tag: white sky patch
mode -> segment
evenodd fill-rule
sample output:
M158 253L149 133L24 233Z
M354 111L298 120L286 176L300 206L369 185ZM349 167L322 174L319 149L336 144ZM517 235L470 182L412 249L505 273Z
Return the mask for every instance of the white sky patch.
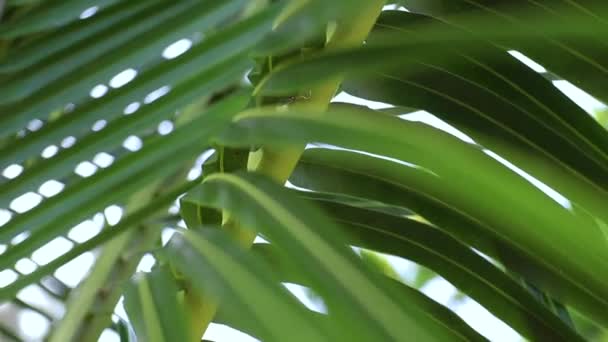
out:
M388 5L384 5L382 9L383 11L390 10L395 10L409 12L405 7L397 4L390 4Z
M65 308L63 303L59 300L53 297L46 292L42 290L40 286L35 284L31 284L22 289L18 292L17 297L25 302L35 305L40 308L43 309L54 317L58 318L63 316L65 313Z
M50 328L50 323L45 317L40 314L30 310L21 310L19 314L19 319L18 319L20 331L26 338L26 340L33 341L40 341L46 335Z
M93 162L97 165L102 168L106 168L110 166L114 161L115 160L114 156L111 155L105 152L100 152L93 158Z
M56 145L49 145L42 151L41 156L46 159L48 159L56 155L59 149Z
M109 90L107 86L102 84L99 84L92 88L90 92L90 96L93 98L100 98L104 96L107 92Z
M104 329L99 338L98 342L120 342L121 340L120 335L119 335L114 331L110 329Z
M100 212L97 212L93 217L93 222L99 226L99 227L104 228L102 227L106 224L105 217L104 213Z
M195 161L196 166L201 167L205 161L209 159L215 152L215 150L211 149L209 150L207 150L197 157L196 163Z
M76 138L72 136L67 136L69 137L64 138L61 143L62 148L68 148L72 147L75 143L76 142Z
M570 201L562 195L539 180L524 171L500 156L493 152L489 150L484 150L485 153L499 162L505 166L512 170L525 179L544 193L552 199L563 207L567 209L572 209L572 205Z
M230 327L220 324L210 323L208 328L204 334L203 339L215 341L247 342L258 342L260 341L244 333Z
M174 206L179 210L181 207L180 201L183 196L185 196L185 194L181 194L183 195L179 195L174 202Z
M104 213L108 224L112 226L117 224L121 219L123 214L123 209L119 206L115 205L111 205L104 210Z
M179 207L176 205L171 205L168 210L169 213L174 215L179 213Z
M565 80L558 80L553 82L554 86L556 87L563 93L587 112L592 115L597 111L603 110L608 108L606 105L573 84Z
M86 19L91 17L97 13L99 9L99 7L97 6L93 6L84 10L79 16L80 19Z
M202 173L202 166L204 162L212 156L215 152L214 150L208 150L199 155L199 156L195 162L194 165L187 175L187 179L189 180L193 180L200 176Z
M519 341L523 340L516 332L477 303L469 298L464 299L462 302L453 303L454 296L458 291L451 283L440 277L435 277L421 288L421 292L437 302L450 308L472 327L491 341L502 341L506 342Z
M35 119L31 121L30 121L27 126L28 130L32 131L36 131L40 129L43 125L44 123L39 119Z
M270 242L268 241L261 236L259 235L257 235L254 240L254 243L259 244L267 244Z
M20 273L25 275L29 274L33 272L37 269L37 265L31 260L27 258L23 258L16 262L15 267L16 270Z
M35 284L30 284L22 289L18 292L17 297L18 298L25 301L28 300L32 302L39 302L45 299L45 294L41 289L39 285Z
M40 186L38 192L44 196L48 198L56 195L61 192L64 188L65 186L66 185L56 180L48 180Z
M158 129L157 130L160 135L166 135L173 131L174 126L172 122L168 120L164 120L158 125Z
M194 168L190 169L187 175L187 180L191 181L199 177L202 173L202 171L200 167L192 167Z
M144 99L144 103L147 104L151 103L155 101L169 93L171 89L171 87L167 85L164 86L153 91L147 95Z
M428 112L420 110L412 113L401 115L399 117L406 120L416 122L421 122L438 129L448 133L466 142L471 144L475 144L475 141L464 133Z
M247 86L252 86L252 84L249 78L250 75L253 69L254 68L249 68L244 74L241 80L242 83Z
M18 275L16 272L11 269L6 269L2 271L0 271L0 288L6 287L7 286L11 284L18 279Z
M415 263L411 261L397 256L379 253L390 263L391 266L400 277L403 280L407 283L412 283L415 279L415 274L417 267Z
M166 47L162 53L163 58L168 59L173 59L183 54L189 50L192 46L192 40L184 38L177 41L173 43Z
M107 123L107 121L103 119L97 121L93 124L91 129L95 132L99 131L106 127Z
M337 146L330 145L326 144L310 144L306 146L307 149L312 148L322 148L352 152L358 153L376 158L385 160L397 163L408 167L419 168L419 166L408 162L393 158L382 155L379 155L359 150L348 149Z
M121 296L118 301L114 310L114 314L127 321L129 321L128 315L127 314L124 308L124 298L125 297Z
M37 206L43 199L41 195L33 192L28 192L16 198L10 203L9 207L18 213L23 213L28 211Z
M499 263L494 259L478 250L474 248L471 248L474 252L491 263L498 267L501 267Z
M98 167L92 163L88 161L83 161L77 165L75 169L75 173L82 177L86 178L91 176L97 171Z
M141 259L136 269L136 271L141 272L150 272L153 266L155 265L156 261L154 257L151 254L147 253Z
M11 212L5 209L0 209L0 227L9 222L12 217L12 216Z
M456 293L456 288L452 284L448 282L444 279L440 277L434 277L421 288L420 291L437 302L447 307L451 300Z
M142 148L143 144L142 140L139 137L132 135L125 139L123 143L123 147L128 150L134 152L139 150Z
M286 288L305 306L310 310L321 313L327 313L327 309L325 305L322 301L315 301L311 300L311 298L308 293L308 288L297 284L289 283L281 283Z
M4 169L2 174L5 178L12 179L13 179L20 175L23 170L22 166L18 164L13 164L11 165L10 165Z
M490 313L481 305L469 298L467 298L460 304L455 306L453 309L458 316L459 316L473 328L491 341L496 342L502 342L525 341L522 337L510 327Z
M95 261L95 256L90 252L85 252L71 261L57 269L54 274L55 276L69 287L74 288L82 281L92 266Z
M161 237L161 242L163 246L167 244L171 238L175 233L175 230L170 228L165 228L162 230Z
M509 50L508 53L515 58L536 72L541 73L546 73L547 71L544 67L531 59L520 52L515 50Z
M104 220L103 214L99 223L97 220L86 220L73 227L68 233L68 237L73 240L79 243L83 243L97 235L103 228Z
M342 91L337 95L333 98L331 102L343 102L356 104L366 106L372 109L382 109L395 107L393 105L385 103L373 101L368 100L354 96Z
M110 87L115 88L119 88L123 86L132 81L136 77L138 73L137 70L133 69L134 68L130 68L125 70L124 70L119 73L112 78L109 83Z
M306 188L300 187L292 183L288 180L286 182L285 180L284 186L288 188L294 189L299 191L308 192L313 192L315 191Z
M134 102L126 106L123 113L126 115L128 115L132 114L138 110L140 108L141 104L138 102Z
M26 240L30 236L30 232L29 231L25 231L20 233L11 240L11 244L14 245L16 245Z
M61 236L54 239L48 243L32 253L32 260L40 265L45 265L52 261L63 254L69 251L73 247L73 243Z

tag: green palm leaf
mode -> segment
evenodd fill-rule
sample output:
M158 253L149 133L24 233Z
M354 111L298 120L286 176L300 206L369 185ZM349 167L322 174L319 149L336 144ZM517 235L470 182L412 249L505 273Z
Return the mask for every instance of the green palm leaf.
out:
M125 306L138 336L149 341L184 341L188 339L188 323L185 308L178 296L178 286L169 269L163 268L149 273L136 274L125 291Z
M353 238L350 244L388 254L400 256L432 269L449 281L525 336L534 339L566 340L570 341L582 339L526 291L514 281L483 258L455 239L435 228L414 220L377 212L377 211L353 207L327 200L314 194L303 192L301 196L313 199L338 222L345 226Z
M381 286L382 282L374 282L373 274L367 272L357 261L353 253L344 246L338 228L314 208L296 198L292 198L283 190L266 179L250 174L240 176L220 175L207 177L201 186L185 195L192 201L198 201L199 205L227 208L245 226L259 229L275 243L289 260L302 271L322 296L337 293L343 293L342 298L325 297L328 307L338 325L345 324L342 338L361 340L368 340L380 335L399 340L399 336L411 336L422 339L442 338L459 339L468 339L449 327L427 316L417 308L405 305L407 299L399 300L391 299L389 294L399 299L399 295ZM359 319L370 323L362 329L350 327L351 332L344 330L350 321ZM432 327L433 337L421 326ZM281 198L281 203L277 202L274 198ZM336 269L342 270L336 273Z
M263 341L494 340L496 335L463 312L473 301L528 340L603 340L608 322L608 138L602 116L606 93L608 6L601 1L473 0L284 0L228 1L0 0L0 340L95 341L113 336L123 341L199 341L215 334L218 322ZM433 289L441 276L456 287L453 299L441 306ZM417 121L421 114L436 121L466 141ZM367 99L391 108L372 110L361 106Z
M428 189L444 202L452 203L466 213L486 223L489 233L524 255L524 259L540 264L548 271L580 291L568 292L573 305L595 314L597 319L605 321L605 315L597 310L606 305L607 296L602 269L607 268L606 246L608 242L600 229L591 224L585 228L581 222L529 183L487 156L480 148L462 142L451 136L418 123L412 123L371 111L351 109L345 110L333 110L323 117L302 111L294 110L287 115L284 111L262 109L241 114L233 128L222 136L221 141L228 145L273 143L282 142L321 142L383 155L419 165L429 170L434 182L418 180L415 186ZM573 261L564 251L565 246L587 256ZM435 147L451 151L449 156L436 157L432 152ZM474 165L479 173L472 177L465 166ZM536 227L554 227L549 237ZM527 220L513 220L512 211L525 216ZM497 179L503 184L500 189L490 185ZM569 236L576 231L579 238L574 242ZM526 204L516 200L525 195ZM341 130L341 135L334 134L335 130ZM474 188L476 193L471 193L470 188ZM498 202L501 206L489 205ZM556 264L559 259L559 272Z

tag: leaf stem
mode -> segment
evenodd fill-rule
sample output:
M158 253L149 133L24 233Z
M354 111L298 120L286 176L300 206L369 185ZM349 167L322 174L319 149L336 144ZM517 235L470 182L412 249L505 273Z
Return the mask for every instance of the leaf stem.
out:
M352 47L360 45L370 32L380 13L384 4L385 0L368 0L361 8L358 15L349 17L347 21L339 22L335 30L326 45L324 49L336 49ZM258 151L250 153L247 169L267 175L282 185L290 176L304 150L305 146L294 148L274 148L264 147ZM200 337L208 327L217 309L217 303L209 302L204 298L199 297L192 293L186 293L185 299L190 308L190 312L193 316L193 340L199 341ZM336 77L310 90L310 98L295 101L291 106L302 106L322 116L342 81L342 77ZM230 218L229 213L224 212L223 228L228 229L235 239L244 246L248 247L252 245L256 235L250 230L242 227L236 222Z

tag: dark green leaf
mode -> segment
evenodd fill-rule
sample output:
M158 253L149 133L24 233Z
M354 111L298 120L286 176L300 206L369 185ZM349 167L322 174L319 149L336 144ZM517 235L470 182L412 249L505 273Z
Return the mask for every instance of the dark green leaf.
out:
M543 286L558 288L564 284L579 290L559 293L565 302L576 306L603 321L608 317L597 308L607 307L608 297L604 274L608 274L607 238L598 227L566 210L527 181L488 156L480 148L463 142L452 136L420 123L409 122L373 111L359 110L332 110L323 116L301 110L277 111L270 109L261 109L241 114L233 127L222 136L221 141L233 145L321 142L376 154L409 162L424 168L418 172L403 173L405 167L396 163L382 161L385 166L353 163L353 167L363 167L368 172L384 172L393 179L403 177L398 183L405 182L418 191L430 194L438 200L456 208L462 213L486 226L484 235L493 237L530 262L541 265L556 277L563 279L560 285L543 282ZM570 258L571 251L577 251L578 258ZM437 154L438 150L451 152L448 154ZM571 239L572 234L577 234L577 239ZM477 170L472 175L471 166Z
M428 267L438 273L525 337L531 340L543 340L584 341L581 337L532 296L515 281L473 251L467 246L436 228L417 221L333 202L321 198L314 201L324 209L337 221L347 228L354 237L350 244L371 250L403 257ZM301 196L315 199L315 193L301 193Z
M522 0L512 1L493 1L439 0L434 2L436 7L415 6L413 10L434 16L474 33L497 30L509 30L532 36L538 34L540 39L524 41L510 39L498 40L494 42L520 51L540 64L593 94L604 101L608 101L608 93L605 86L605 80L608 75L606 45L603 38L608 27L605 19L608 12L608 8L604 1L563 1L543 2ZM577 37L567 35L563 36L550 34L561 31L579 32L588 31L581 36ZM542 23L551 23L551 29L546 32L542 29ZM406 7L415 2L421 3L417 0L406 0ZM480 18L476 22L470 18Z
M608 144L608 133L596 122L539 75L509 56L505 52L487 44L482 54L450 53L448 60L436 62L425 60L416 61L415 73L405 69L381 73L362 79L353 79L346 82L344 89L354 95L373 100L425 109L468 134L479 143L502 155L547 183L573 201L592 208L599 213L603 211L595 204L599 200L585 201L585 194L599 190L605 195L606 191ZM399 32L416 37L419 33L411 33L407 28L412 15L401 12L386 12L380 19L377 30ZM578 183L563 182L560 177L572 178ZM543 164L552 164L550 169Z
M304 307L280 285L268 267L245 253L218 230L208 229L198 233L187 231L172 238L167 247L167 252L172 262L192 283L195 289L223 303L224 313L230 317L242 317L247 317L249 324L260 337L270 341L290 340L297 341L328 341L323 328L312 322ZM196 269L191 268L196 265Z
M407 297L408 303L414 305L423 309L427 315L431 315L434 319L459 332L462 336L466 336L465 340L474 341L485 341L485 338L480 335L470 327L459 317L447 308L441 305L419 292L399 282L392 279L383 279L382 277L378 279L387 286L391 288ZM254 244L251 251L265 260L278 272L281 279L284 282L299 284L307 286L309 285L301 274L287 263L275 247L269 244ZM325 319L332 319L331 313Z
M467 339L458 332L431 318L417 307L406 305L408 298L402 298L403 293L397 293L375 281L377 275L368 271L344 243L339 228L315 208L300 200L269 180L253 174L243 174L239 176L224 174L216 174L206 178L201 186L194 189L186 195L191 201L197 201L199 205L226 209L244 226L258 229L281 249L285 258L293 262L293 267L299 268L326 302L336 328L342 330L343 338L359 340L368 340L385 336L397 339L405 334L422 339ZM353 321L370 323L363 326L351 326Z
M13 38L33 33L58 27L66 24L72 21L78 20L78 16L84 11L92 7L103 8L107 7L120 1L121 0L65 0L60 2L48 2L44 3L26 16L6 26L0 26L0 36L3 38Z
M61 29L39 39L25 46L15 50L10 50L8 56L0 62L0 73L6 74L22 70L48 58L48 57L60 52L68 48L73 49L77 49L81 48L78 43L91 37L98 38L97 34L115 25L120 26L125 25L130 20L137 20L134 16L144 10L157 4L158 1L134 2L124 1L99 13L89 20L75 22Z
M90 177L84 179L33 209L17 217L4 226L0 232L0 240L7 241L20 232L27 231L31 234L27 240L8 249L0 262L0 267L4 268L17 261L20 257L25 256L98 210L120 200L137 191L144 185L155 180L160 176L169 174L182 167L182 163L201 153L208 144L207 138L219 128L226 124L231 117L247 103L241 95L229 98L213 106L186 125L177 129L169 135L155 140L134 154L120 160L110 168L102 170Z

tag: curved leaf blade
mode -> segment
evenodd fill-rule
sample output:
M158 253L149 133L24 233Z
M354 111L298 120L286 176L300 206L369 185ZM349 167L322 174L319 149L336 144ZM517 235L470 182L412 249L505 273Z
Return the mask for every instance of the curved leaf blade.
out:
M407 298L409 304L419 307L428 314L433 316L435 320L443 322L443 324L457 331L469 341L486 341L486 339L470 327L462 319L449 309L429 298L425 295L402 283L392 279L381 277L380 281L397 292L403 294L403 297ZM292 267L281 257L281 253L273 245L267 244L254 244L251 252L264 260L273 267L282 281L306 286L310 285L305 278L297 270ZM331 312L326 319L332 320Z
M244 316L257 324L251 324L260 337L270 341L278 341L287 339L297 341L329 341L322 328L312 322L304 307L283 288L265 265L248 255L219 231L208 229L201 232L186 231L173 237L165 249L172 263L189 279L196 290L209 295L225 304L223 308L226 316ZM196 271L192 271L192 265L197 265Z
M424 340L443 339L447 338L461 340L466 338L418 308L405 305L407 299L376 281L376 275L367 271L353 253L344 245L339 228L315 208L296 198L270 180L254 174L231 175L227 174L217 174L205 178L202 185L185 196L201 206L227 209L244 226L258 229L283 251L284 257L293 262L314 285L326 302L345 338L359 340L368 340L384 336L398 340L403 335ZM354 327L349 323L353 321L368 322L366 326Z
M251 144L321 142L376 154L420 165L436 175L432 181L418 182L415 186L435 194L443 201L449 203L479 220L486 222L490 234L519 251L529 259L542 264L558 277L575 286L580 290L562 293L589 313L594 313L598 319L605 320L605 315L598 308L605 307L608 302L604 274L608 274L608 256L605 251L608 241L598 227L574 216L522 178L489 157L478 147L465 143L447 134L419 123L409 122L370 111L349 109L345 110L331 110L324 116L296 109L288 111L262 108L241 114L232 128L223 134L220 140L226 144L243 145ZM577 251L579 257L573 260L566 251ZM451 153L436 155L437 148ZM474 165L478 172L472 175L469 168ZM524 218L514 220L513 212ZM570 238L574 233L580 238L575 241ZM523 196L527 198L526 202L516 201ZM500 180L502 186L496 187L496 180ZM471 188L477 189L473 194Z
M458 240L431 226L414 220L329 201L312 193L300 193L302 197L311 199L345 227L353 235L353 239L349 244L383 253L399 256L426 266L438 273L525 337L534 340L584 341L582 337L565 324L512 279Z
M174 278L168 268L162 267L147 273L138 273L127 286L124 293L125 309L135 329L136 335L142 340L159 342L184 341L188 340L189 325L185 307L179 298L178 287Z

